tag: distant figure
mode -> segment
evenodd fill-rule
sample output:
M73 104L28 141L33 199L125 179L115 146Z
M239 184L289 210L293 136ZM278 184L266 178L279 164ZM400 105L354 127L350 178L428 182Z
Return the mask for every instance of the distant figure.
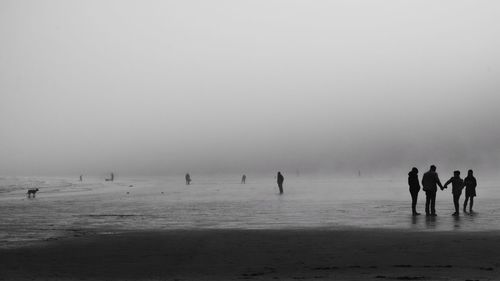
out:
M246 182L246 175L244 174L242 175L241 184L245 184Z
M27 192L27 194L26 192L28 198L31 198L31 194L33 199L34 198L36 197L36 193L40 190L37 188L29 188Z
M408 180L409 190L411 195L412 201L412 212L413 216L416 216L421 214L416 211L416 207L418 196L418 194L420 190L420 183L418 177L418 169L414 167L413 167L411 171L408 174Z
M79 181L82 182L83 178L83 176L81 174L79 177Z
M280 194L283 194L283 186L284 178L282 174L280 173L282 172L278 172L277 175L277 182L280 192Z
M191 179L190 174L188 173L185 175L186 185L190 185Z
M443 191L443 187L437 174L435 165L431 165L430 170L423 175L422 180L422 185L423 189L426 193L426 204L425 208L426 216L436 216L435 208L435 204L437 189L438 185Z
M453 216L458 216L459 214L459 199L462 193L462 189L464 188L464 183L463 179L460 178L460 171L454 171L454 176L447 181L444 186L444 188L448 188L447 187L450 183L452 184L452 188L453 200L455 209L455 213L453 213Z
M473 175L473 171L472 170L468 170L468 174L466 178L464 180L464 184L466 189L465 192L465 199L463 207L463 211L466 212L467 203L469 198L470 198L470 207L469 212L473 214L473 209L472 211L473 206L474 198L476 195L476 189L477 183L476 179Z
M114 175L112 172L110 175L110 178L106 178L105 181L114 181Z
M362 171L358 170L358 177L361 177L361 172Z

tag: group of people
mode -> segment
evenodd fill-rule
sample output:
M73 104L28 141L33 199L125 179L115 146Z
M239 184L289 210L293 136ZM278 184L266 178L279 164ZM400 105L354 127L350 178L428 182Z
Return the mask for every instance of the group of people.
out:
M453 200L455 209L454 216L459 216L459 200L463 190L465 187L465 198L463 206L463 212L467 214L467 205L470 199L469 212L472 213L474 198L476 195L476 190L477 182L472 170L468 170L468 175L464 180L460 176L460 171L454 171L454 175L443 186L436 171L436 166L431 164L430 170L425 173L422 178L422 189L426 194L426 199L425 210L426 216L436 216L435 204L438 185L441 190L446 189L450 183L452 187ZM416 204L421 186L418 177L418 169L414 167L408 174L408 179L409 189L412 199L412 214L416 216L421 214L416 211Z
M283 176L280 171L279 173L278 171L276 178L277 178L277 182L280 194L282 194L284 193L283 188L284 177ZM191 181L191 177L189 173L188 172L185 176L186 185L190 185ZM246 175L244 174L242 175L241 184L245 184L246 182Z

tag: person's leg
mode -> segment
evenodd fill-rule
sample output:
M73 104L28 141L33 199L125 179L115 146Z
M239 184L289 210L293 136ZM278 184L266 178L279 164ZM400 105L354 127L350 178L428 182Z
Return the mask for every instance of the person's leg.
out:
M470 196L466 195L465 198L463 206L463 211L465 214L466 210L466 209L469 197Z
M430 215L430 211L429 210L431 198L430 192L426 192L426 202L425 209L426 215Z
M470 212L472 212L473 204L474 199L473 198L475 197L471 196L470 199Z
M416 207L416 205L418 197L418 192L411 192L412 202L412 214L417 214Z
M279 188L280 192L280 194L283 194L283 190L282 183L278 183Z
M431 214L435 215L436 214L435 207L436 196L436 192L432 192L431 195Z
M453 200L455 209L455 213L453 213L459 215L459 199L460 195L458 194L453 194Z

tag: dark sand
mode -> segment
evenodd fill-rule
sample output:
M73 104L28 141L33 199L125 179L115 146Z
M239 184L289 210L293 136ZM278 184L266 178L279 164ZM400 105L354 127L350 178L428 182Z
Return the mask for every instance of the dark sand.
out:
M70 238L44 242L39 245L14 249L0 249L0 280L277 280L333 280L500 280L500 232L420 232L381 230L309 230L213 230L140 232Z

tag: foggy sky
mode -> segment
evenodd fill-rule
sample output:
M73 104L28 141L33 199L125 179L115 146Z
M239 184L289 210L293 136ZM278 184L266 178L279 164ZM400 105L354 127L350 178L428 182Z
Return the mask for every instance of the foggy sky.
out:
M496 1L237 1L67 1L42 1L2 0L0 9L0 175L45 175L102 174L111 171L126 175L210 172L273 172L277 170L350 174L359 170L381 175L417 166L425 170L431 163L448 170L473 168L496 173L500 170L500 92L500 3Z

